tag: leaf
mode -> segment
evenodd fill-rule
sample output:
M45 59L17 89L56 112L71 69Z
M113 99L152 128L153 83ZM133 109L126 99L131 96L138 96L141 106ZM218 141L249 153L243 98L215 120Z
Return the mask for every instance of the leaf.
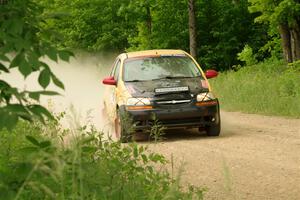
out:
M23 53L20 53L16 55L10 64L9 68L13 68L19 66L20 64L25 58Z
M33 92L27 92L29 93L29 97L35 100L39 101L40 95L49 95L47 96L61 95L57 92L53 91L37 91Z
M40 66L40 63L39 58L35 52L31 52L28 56L28 61L31 65L34 71L38 70Z
M96 147L88 146L83 146L82 148L82 152L87 153L93 153L98 149Z
M27 114L19 114L19 117L30 122L32 122L33 121L32 117L29 113Z
M2 54L0 54L0 60L8 62L10 62L9 58L6 56Z
M40 93L36 92L30 92L29 95L29 97L37 101L39 101L40 95Z
M43 70L40 74L38 80L39 83L44 89L49 85L50 81L50 77L51 73L50 72L47 68Z
M64 50L60 51L59 50L59 55L60 59L64 60L65 61L69 62L70 57L73 56L74 58L74 54L72 52Z
M58 92L54 91L40 91L38 92L42 95L46 95L51 96L60 95Z
M84 138L80 141L81 143L82 144L87 144L95 140L95 137L93 136L89 136Z
M0 65L0 71L5 71L3 72L9 73L9 71L1 62Z
M25 147L18 150L21 152L21 153L26 155L38 152L39 150L39 148L31 146L32 147Z
M28 135L26 135L26 139L36 146L40 147L40 143L32 136Z
M47 109L40 105L30 105L29 107L28 105L28 109L36 116L39 117L40 121L44 123L44 117L48 118L49 119L54 119L54 117L52 115Z
M6 108L9 112L21 114L25 113L26 115L28 112L24 106L19 104L9 104L11 105L7 105Z
M19 71L25 76L23 77L27 77L32 71L31 67L28 62L24 59L20 64L19 67Z
M144 154L141 155L141 156L144 163L144 164L148 162L148 159L146 155Z
M46 148L50 146L51 146L51 141L42 141L44 142L40 142L39 146L42 148Z
M52 75L52 80L55 85L62 89L66 89L64 87L64 85L53 73Z
M0 90L7 89L7 88L11 88L11 86L6 82L0 79Z
M5 127L11 128L15 126L14 122L15 123L17 123L19 117L25 119L29 121L31 121L30 115L28 111L23 105L17 104L11 104L4 107L5 111L5 114L3 114L4 119L2 119L6 125L7 124L9 125ZM7 117L6 119L4 118Z
M46 51L46 55L52 60L57 62L58 58L57 57L57 50L55 48L51 47Z
M137 158L138 156L138 147L136 146L134 146L133 151L134 157Z
M23 27L24 23L22 19L14 18L16 19L11 20L10 26L10 30L13 35L16 35L17 33L17 35L22 33L23 29Z
M14 113L10 113L6 111L2 108L0 108L0 130L4 128L6 128L11 131L16 125L18 121L18 115Z

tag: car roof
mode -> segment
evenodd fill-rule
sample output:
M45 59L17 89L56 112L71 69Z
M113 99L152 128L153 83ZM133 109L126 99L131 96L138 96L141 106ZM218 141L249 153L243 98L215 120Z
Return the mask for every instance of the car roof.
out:
M139 51L124 53L127 58L142 57L161 55L165 54L169 55L182 54L186 54L186 52L182 50L165 49L158 49L154 50L151 50Z

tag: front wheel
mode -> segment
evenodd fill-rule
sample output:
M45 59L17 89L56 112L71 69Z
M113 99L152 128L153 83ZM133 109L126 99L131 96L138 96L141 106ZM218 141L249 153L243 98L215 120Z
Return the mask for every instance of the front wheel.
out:
M117 113L116 118L114 123L115 125L115 135L117 140L123 143L130 142L132 139L132 124L130 118L126 112L125 111L120 109L121 110L117 110Z
M220 135L221 127L220 122L216 124L208 127L205 127L205 129L207 136L213 136L211 137L215 136L219 136Z

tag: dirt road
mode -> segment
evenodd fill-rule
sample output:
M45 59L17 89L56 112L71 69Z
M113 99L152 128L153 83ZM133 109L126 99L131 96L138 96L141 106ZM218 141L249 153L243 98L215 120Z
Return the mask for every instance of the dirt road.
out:
M221 137L215 138L209 138L204 135L197 135L197 131L193 130L187 131L174 131L167 134L164 142L150 146L155 152L160 152L170 159L173 155L174 162L177 170L183 167L182 184L189 183L194 185L207 187L206 199L280 199L287 200L300 199L300 119L289 119L256 115L227 112L222 112L223 128Z

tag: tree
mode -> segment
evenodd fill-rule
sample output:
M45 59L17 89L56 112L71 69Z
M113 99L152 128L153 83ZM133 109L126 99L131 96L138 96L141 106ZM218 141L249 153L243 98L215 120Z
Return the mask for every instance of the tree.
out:
M108 51L119 52L137 50L168 48L175 49L182 49L186 51L194 50L190 53L200 62L203 67L212 67L221 70L229 69L232 65L240 64L236 57L237 53L241 52L247 43L252 49L254 54L259 53L258 60L262 60L269 54L259 51L264 44L268 43L269 37L266 33L265 25L257 24L253 22L257 14L250 14L248 10L248 0L236 0L232 1L222 0L158 0L112 0L108 1L104 0L40 0L44 3L48 10L70 15L62 20L52 20L47 27L53 29L61 34L63 39L56 45L60 46L63 44L71 48L92 51Z
M18 68L19 72L26 78L33 72L39 72L38 82L45 90L51 81L60 88L64 88L63 84L52 72L49 66L44 62L40 60L45 56L56 62L59 58L63 60L68 61L72 53L64 49L58 50L51 45L50 40L52 32L42 27L47 22L47 16L43 15L43 7L39 5L32 0L16 0L10 1L0 7L0 73L9 73L12 68ZM0 129L5 127L10 129L15 126L19 119L23 119L31 121L36 118L44 122L45 118L52 118L51 114L43 107L37 103L41 95L57 95L57 92L44 90L40 91L21 91L0 78Z
M262 13L254 20L261 23L267 23L271 29L277 29L280 34L281 39L282 43L282 47L284 58L288 63L293 62L300 59L300 1L298 0L248 0L251 4L249 8L250 12L257 12Z
M195 1L193 0L188 0L188 4L189 22L189 26L190 44L190 54L195 58L197 58L197 31L196 26L195 5Z

